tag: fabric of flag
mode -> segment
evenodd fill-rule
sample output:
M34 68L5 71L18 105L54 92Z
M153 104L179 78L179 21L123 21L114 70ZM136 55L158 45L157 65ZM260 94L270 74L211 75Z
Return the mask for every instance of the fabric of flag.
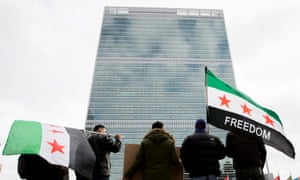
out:
M217 127L239 133L247 134L262 140L266 144L276 148L290 157L295 158L295 152L292 143L285 137L284 132L283 125L279 117L275 112L260 105L255 102L249 97L243 93L227 84L216 76L206 68L207 103L208 107L207 116L207 121Z
M30 121L16 120L12 125L4 148L2 154L4 155L27 154L36 154L47 160L49 163L63 166L68 167L75 170L80 174L86 177L91 178L93 172L95 160L95 156L93 151L87 140L85 135L83 131L78 129L70 128L48 124L38 122Z
M290 176L286 179L289 180L293 180L292 177L293 176Z
M223 179L225 180L229 180L229 177L227 176Z
M294 180L300 180L300 177L296 177L298 178L294 178Z
M280 176L279 175L275 177L274 180L280 180Z

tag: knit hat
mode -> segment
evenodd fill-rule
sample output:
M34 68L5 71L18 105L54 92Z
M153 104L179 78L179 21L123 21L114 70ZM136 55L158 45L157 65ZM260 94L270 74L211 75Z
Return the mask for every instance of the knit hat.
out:
M195 128L195 132L205 132L206 126L206 121L202 119L198 119L197 121L196 119Z

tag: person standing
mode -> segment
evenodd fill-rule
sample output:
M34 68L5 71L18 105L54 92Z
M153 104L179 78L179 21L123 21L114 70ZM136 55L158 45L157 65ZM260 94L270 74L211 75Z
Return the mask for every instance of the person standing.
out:
M225 157L225 148L223 144L218 137L209 134L206 130L206 124L205 120L198 119L195 124L195 132L185 138L182 144L180 151L180 155L185 171L189 173L190 178L193 180L216 180L220 173L220 169L219 161Z
M121 139L121 135L117 134L113 137L107 134L105 126L101 124L94 126L94 132L89 138L88 136L88 140L95 154L96 158L96 160L93 175L93 180L109 180L111 169L111 165L110 154L111 152L116 153L120 151L122 144ZM76 178L80 180L80 177Z
M135 160L133 164L124 175L124 179L130 180L138 170L141 166L143 169L143 180L171 180L173 167L180 167L181 165L178 157L176 153L175 140L171 134L166 131L163 127L163 122L157 121L152 124L152 128L144 137L142 141L138 152Z
M236 171L236 180L265 180L263 170L266 158L266 151L264 143L254 138L245 135L239 134L232 132L228 132L226 139L226 152L227 156L233 158L233 166Z

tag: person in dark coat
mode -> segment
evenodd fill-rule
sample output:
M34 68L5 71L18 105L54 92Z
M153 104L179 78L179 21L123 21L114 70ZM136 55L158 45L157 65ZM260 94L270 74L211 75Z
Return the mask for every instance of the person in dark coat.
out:
M19 156L18 163L18 172L19 176L23 179L30 180L68 180L69 178L68 168L62 166L51 164L43 158L38 155L32 154L22 154Z
M228 132L226 139L226 152L227 156L233 158L233 166L236 171L236 180L264 180L263 168L265 163L266 157L266 151L264 143L254 138L245 135L239 134L232 132Z
M206 124L205 120L198 119L195 124L195 133L192 134L186 137L183 142L180 151L180 156L184 167L186 172L188 172L192 180L204 179L209 180L216 180L218 175L220 175L220 171L219 160L225 158L225 148L223 144L218 137L209 134L206 130Z
M88 137L88 140L96 156L96 160L93 175L93 180L109 180L111 169L111 165L110 154L111 152L116 153L120 151L122 144L121 139L121 135L117 134L113 137L107 134L105 126L101 124L94 126L94 131L97 132ZM82 179L83 179L83 177L77 176L77 180Z
M172 173L173 167L178 167L182 166L176 153L175 141L172 135L163 129L163 123L158 121L152 124L152 129L144 137L141 143L139 151L133 164L124 175L124 179L130 180L138 170L141 166L143 169L143 180L171 180Z

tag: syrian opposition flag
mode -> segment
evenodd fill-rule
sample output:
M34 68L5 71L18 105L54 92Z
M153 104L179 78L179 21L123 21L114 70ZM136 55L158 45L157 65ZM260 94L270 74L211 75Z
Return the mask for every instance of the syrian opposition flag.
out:
M281 151L290 157L295 158L295 153L294 148L290 141L285 137L284 132L283 125L278 115L273 111L259 105L246 95L236 89L235 89L218 78L210 71L206 69L207 102L207 121L217 127L239 133L247 134L256 137L261 140L266 144L271 146Z
M92 178L95 160L95 156L93 151L87 140L85 135L83 131L78 129L70 128L37 122L31 121L16 120L12 125L4 148L2 154L4 155L27 154L36 154L40 156L52 164L64 166L73 169L83 176L88 178Z

